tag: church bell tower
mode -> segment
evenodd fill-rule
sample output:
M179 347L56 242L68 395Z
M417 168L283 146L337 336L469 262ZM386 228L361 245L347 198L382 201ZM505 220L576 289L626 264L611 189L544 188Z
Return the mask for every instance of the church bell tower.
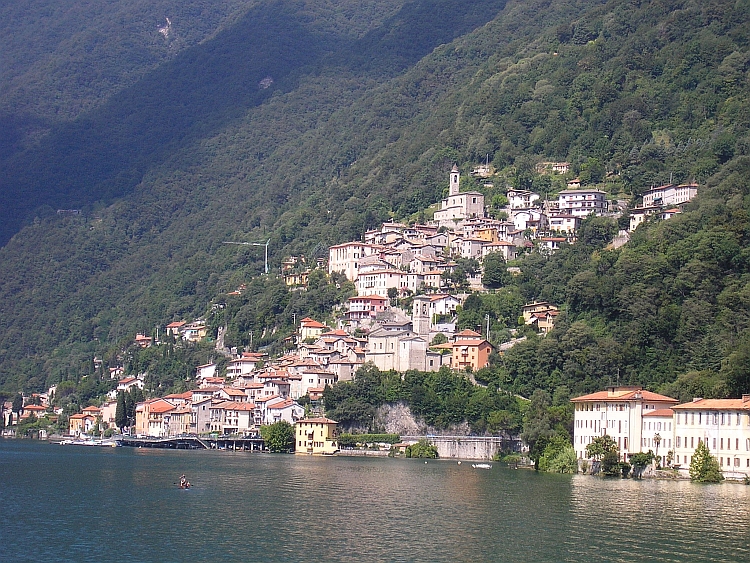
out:
M454 165L450 173L449 190L449 196L459 195L460 173L458 167Z
M429 296L420 295L422 296L414 296L413 303L412 328L413 332L420 336L428 336L430 332L431 317L430 310L430 300Z

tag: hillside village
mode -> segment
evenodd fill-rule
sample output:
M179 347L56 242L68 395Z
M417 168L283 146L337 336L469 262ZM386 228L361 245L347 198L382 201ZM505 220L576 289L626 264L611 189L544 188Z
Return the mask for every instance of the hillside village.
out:
M246 435L256 433L261 426L283 421L293 424L310 417L323 417L321 401L326 385L353 380L358 369L369 362L380 370L435 372L442 368L471 373L488 366L492 353L501 354L524 336L493 347L487 332L456 330L456 313L471 290L483 291L481 265L489 254L500 255L505 263L528 251L554 252L562 242L574 244L582 219L591 215L617 218L623 210L606 200L603 190L581 188L577 180L571 180L555 201L542 201L539 193L509 189L503 219L488 218L482 192L460 190L460 172L455 165L450 172L448 194L427 224L384 223L380 229L366 232L364 239L330 246L326 272L342 274L356 286L356 293L343 304L334 327L309 317L300 320L287 354L272 359L264 352L232 350L224 373L219 373L216 362L196 367L194 390L147 399L137 404L129 433L142 436L164 437L194 434ZM117 395L144 389L144 373L124 378L122 367L110 368L110 378L118 383L99 407L92 405L69 417L68 432L73 437L115 428ZM696 194L696 186L668 186L646 190L642 206L630 210L630 231L652 216L668 219ZM519 313L520 321L542 336L551 330L560 311L554 303L535 302L526 304ZM174 341L199 342L209 337L207 325L200 319L190 322L178 321L167 324L163 336ZM284 261L281 269L287 285L304 289L310 270L300 271L303 260L293 257ZM47 415L54 387L45 394L27 398L20 419ZM479 266L462 284L451 278L459 259L475 260ZM142 348L162 345L160 338L137 334L132 344ZM577 430L589 425L579 421L576 407L576 450L584 458L586 439ZM315 453L331 450L334 422L321 418L330 432ZM5 427L13 424L12 405L8 403L2 408ZM555 173L568 172L567 163L542 163ZM410 311L398 306L399 299L409 296ZM217 352L222 350L221 333L216 343ZM240 294L247 288L243 284L233 293ZM489 173L480 166L473 174ZM587 405L582 397L576 405Z

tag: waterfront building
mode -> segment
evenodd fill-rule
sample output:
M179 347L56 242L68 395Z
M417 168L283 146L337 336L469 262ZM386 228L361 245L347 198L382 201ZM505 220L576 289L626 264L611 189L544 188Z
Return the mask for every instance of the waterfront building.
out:
M176 406L163 399L156 399L148 404L147 430L146 433L148 436L159 437L166 437L170 435L171 414L176 410Z
M198 400L194 399L190 406L191 410L190 428L190 432L198 434L204 434L210 432L210 407L213 401L211 398L205 398Z
M115 419L116 415L117 401L106 401L101 405L100 410L100 420L103 425L103 429L112 428L116 428Z
M212 421L211 430L219 431L223 434L241 434L248 433L255 428L255 418L254 420L255 407L254 403L230 401L211 406L211 410L217 414L218 421Z
M176 410L175 405L162 398L155 398L157 399L148 400L137 404L135 412L135 433L139 436L165 437L169 435L170 416L172 411Z
M94 417L81 413L70 416L69 421L69 435L76 437L89 432L93 427L96 421Z
M674 463L683 474L688 472L693 453L699 442L705 443L711 454L715 456L724 475L737 478L750 476L750 395L744 395L739 399L708 399L696 398L691 402L674 406Z
M641 451L646 452L650 450L654 452L655 455L665 459L669 451L673 451L674 439L673 417L674 412L671 408L664 409L650 410L643 415L641 446Z
M571 399L575 406L574 415L574 448L579 459L589 459L585 448L595 437L610 435L617 444L622 459L627 460L628 456L643 451L643 416L649 413L674 407L679 401L672 398L645 390L638 386L613 386L601 391Z
M299 420L295 425L296 453L305 454L333 454L338 450L338 446L335 434L337 422L324 417Z
M176 407L174 411L171 412L169 419L169 423L168 436L179 436L191 433L192 429L191 420L192 422L192 410L190 405L186 404L181 404Z

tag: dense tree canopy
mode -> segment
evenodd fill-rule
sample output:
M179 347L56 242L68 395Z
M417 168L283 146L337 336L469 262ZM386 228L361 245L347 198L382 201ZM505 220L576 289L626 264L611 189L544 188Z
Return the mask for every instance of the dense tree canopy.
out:
M308 292L290 291L276 275L283 256L304 254L311 267L331 244L358 238L384 220L427 216L446 188L446 173L455 162L465 174L464 187L483 191L492 205L501 203L508 185L554 196L566 179L537 174L535 164L542 160L568 161L581 181L633 206L651 185L697 181L700 195L678 216L641 225L625 247L612 251L605 246L618 225L606 218L585 221L578 241L551 256L525 255L511 265L519 270L511 276L489 263L488 279L496 292L468 299L459 315L459 327L477 330L490 318L490 339L496 344L510 339L523 302L546 299L562 308L554 331L542 339L531 334L476 377L492 389L470 422L477 429L506 427L505 411L520 426L503 393L584 393L611 383L636 383L679 396L727 396L748 392L750 184L750 85L747 81L750 15L747 2L485 1L479 3L370 1L339 10L341 2L275 3L275 10L227 0L183 3L184 16L174 18L174 41L159 34L165 3L119 2L116 15L101 6L63 15L70 33L97 28L125 13L152 13L155 24L111 32L93 52L85 42L57 42L39 31L60 18L54 5L44 21L19 20L11 2L1 8L3 50L14 63L4 77L0 121L10 133L0 141L2 232L0 295L0 386L12 392L42 390L53 383L70 409L109 390L92 359L148 372L147 393L181 390L194 366L209 360L210 348L169 345L131 354L130 344L137 331L149 335L174 320L205 318L213 336L225 325L227 345L280 351L301 315L330 316L332 306L351 295L352 285L314 273ZM473 393L465 383L437 375L413 375L382 387L395 397L406 397L434 425L460 420ZM348 420L365 425L372 405L348 396L334 402ZM468 178L468 169L488 159L498 174L489 185ZM222 244L232 241L269 242L270 275L265 277L262 248ZM459 275L446 280L458 289L466 288ZM468 260L459 264L464 273L476 269ZM201 18L187 17L198 4Z

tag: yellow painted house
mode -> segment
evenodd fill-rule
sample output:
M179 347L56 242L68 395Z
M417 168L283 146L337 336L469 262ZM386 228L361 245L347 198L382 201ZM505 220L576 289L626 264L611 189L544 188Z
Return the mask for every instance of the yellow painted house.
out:
M330 455L338 451L338 445L335 436L335 432L338 422L322 417L299 420L295 425L296 433L296 444L295 453Z

